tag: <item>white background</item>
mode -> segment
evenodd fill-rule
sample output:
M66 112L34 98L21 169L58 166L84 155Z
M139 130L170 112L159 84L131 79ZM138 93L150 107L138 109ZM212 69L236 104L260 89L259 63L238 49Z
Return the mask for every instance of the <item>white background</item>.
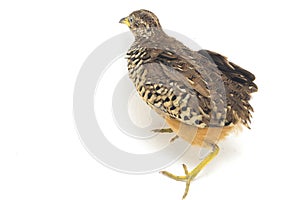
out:
M82 145L76 131L72 113L72 95L76 78L82 64L89 54L100 44L111 37L127 30L126 26L118 24L119 19L140 8L149 9L158 15L164 28L176 31L192 38L204 48L219 52L227 56L236 63L255 73L260 91L254 95L252 103L255 109L251 132L246 130L237 137L230 137L221 146L221 153L192 184L188 199L299 199L298 184L300 178L299 171L299 107L298 103L299 79L299 7L296 1L201 1L144 1L130 0L101 2L97 1L54 1L46 2L38 1L1 1L0 6L0 132L0 199L178 199L182 196L185 184L170 180L157 173L137 176L119 173L104 167L90 156ZM174 165L171 170L180 169L181 165Z

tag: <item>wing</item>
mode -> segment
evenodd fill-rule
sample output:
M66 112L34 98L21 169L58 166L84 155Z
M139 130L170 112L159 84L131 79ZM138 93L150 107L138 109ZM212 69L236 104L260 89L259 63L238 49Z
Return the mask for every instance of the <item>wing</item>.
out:
M203 128L209 125L212 111L210 95L211 95L204 78L195 68L194 64L190 62L178 55L166 50L153 49L149 48L147 49L139 50L144 52L142 53L135 52L133 56L130 52L129 55L129 73L130 77L134 82L138 92L145 102L163 116L166 116L174 118L184 123ZM225 120L225 116L220 116L220 121ZM130 63L141 63L134 66Z
M250 112L253 112L253 109L249 102L251 97L251 93L256 92L258 89L257 85L253 81L255 80L255 76L250 72L229 61L226 57L214 52L206 50L201 50L197 52L199 53L207 58L212 62L216 64L218 69L220 70L223 76L224 84L225 84L228 107L227 114L227 121L235 123L239 120L245 125L249 128L248 122L250 122L251 114Z
M253 82L255 80L255 76L250 72L231 62L224 56L215 52L207 50L201 50L197 52L209 59L210 61L215 63L220 71L225 75L231 80L239 84L244 87L247 87L249 93L256 92L258 88L257 89L257 85Z
M169 116L187 124L203 128L209 125L217 126L235 124L240 121L249 128L248 123L250 121L252 108L249 102L252 92L257 91L257 86L253 82L255 78L253 74L227 60L227 58L219 54L209 51L202 50L193 55L193 53L189 54L191 59L188 59L173 52L166 50L147 48L142 48L138 50L133 50L128 53L129 59L129 71L130 77L134 80L136 88L145 102L163 116ZM207 85L212 85L219 81L218 74L220 74L222 84L225 88L225 95L220 88L220 84L211 89ZM226 101L226 109L224 115L224 108L217 106ZM217 119L213 125L211 119ZM218 96L216 99L211 96Z

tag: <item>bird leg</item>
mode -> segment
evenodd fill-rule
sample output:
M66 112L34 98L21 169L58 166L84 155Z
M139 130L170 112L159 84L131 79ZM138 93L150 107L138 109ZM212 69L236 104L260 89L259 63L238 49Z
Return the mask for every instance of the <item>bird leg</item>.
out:
M177 139L180 137L177 135L176 135L170 139L170 143L172 143Z
M165 128L161 129L156 129L152 130L153 132L162 133L171 133L174 131L170 128ZM174 142L175 140L179 138L179 136L177 135L175 136L170 139L170 143Z
M164 175L177 181L181 181L186 182L186 186L184 194L182 198L183 200L187 196L189 189L190 184L191 182L199 173L213 158L215 158L219 151L219 147L215 144L214 144L211 152L190 172L188 172L188 170L185 164L183 164L184 172L185 172L185 176L179 176L173 175L173 174L166 171L164 171L160 172Z
M152 130L153 132L162 133L171 133L174 131L170 128L165 128L161 129L156 129Z

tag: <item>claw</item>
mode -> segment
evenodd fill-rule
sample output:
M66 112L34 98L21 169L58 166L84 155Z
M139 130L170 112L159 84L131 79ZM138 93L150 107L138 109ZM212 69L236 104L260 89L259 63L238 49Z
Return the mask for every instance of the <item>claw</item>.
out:
M188 173L189 173L186 165L185 164L181 164L183 165L183 168L186 176L187 175L188 177Z
M201 163L199 163L190 173L188 170L186 165L184 164L182 165L185 173L185 176L177 176L173 174L166 171L161 171L162 174L168 177L177 181L181 181L186 182L186 185L184 194L182 198L183 200L187 196L189 189L191 181L195 178L204 167L217 155L219 151L219 147L217 145L213 145L213 147L212 152L203 159Z
M188 193L191 181L194 179L194 175L193 177L192 174L188 172L187 166L184 164L182 165L186 176L179 176L173 175L173 174L166 171L164 171L160 172L164 175L177 181L182 181L186 182L185 192L184 193L182 199L185 199Z

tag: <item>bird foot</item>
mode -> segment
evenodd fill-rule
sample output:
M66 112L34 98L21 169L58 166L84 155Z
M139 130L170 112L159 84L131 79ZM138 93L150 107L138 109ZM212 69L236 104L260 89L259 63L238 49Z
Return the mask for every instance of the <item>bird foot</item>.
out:
M219 147L217 145L213 144L212 147L213 147L211 152L194 168L191 172L189 172L186 165L184 164L183 163L183 167L185 174L185 176L177 176L173 174L166 171L161 171L162 174L168 177L177 181L181 181L186 182L186 186L184 194L182 198L183 200L187 196L189 189L191 181L195 178L204 167L217 155L219 151Z
M189 189L191 181L195 178L197 174L193 174L193 171L189 172L188 171L187 167L184 163L183 165L183 167L185 174L185 176L177 176L173 174L166 171L161 171L162 174L168 177L177 181L181 181L186 182L186 186L184 194L182 198L183 200L187 196Z
M152 130L153 132L162 133L171 133L174 131L170 128L165 128L161 129L156 129ZM175 136L170 139L170 143L172 143L177 139L180 137L177 135Z

